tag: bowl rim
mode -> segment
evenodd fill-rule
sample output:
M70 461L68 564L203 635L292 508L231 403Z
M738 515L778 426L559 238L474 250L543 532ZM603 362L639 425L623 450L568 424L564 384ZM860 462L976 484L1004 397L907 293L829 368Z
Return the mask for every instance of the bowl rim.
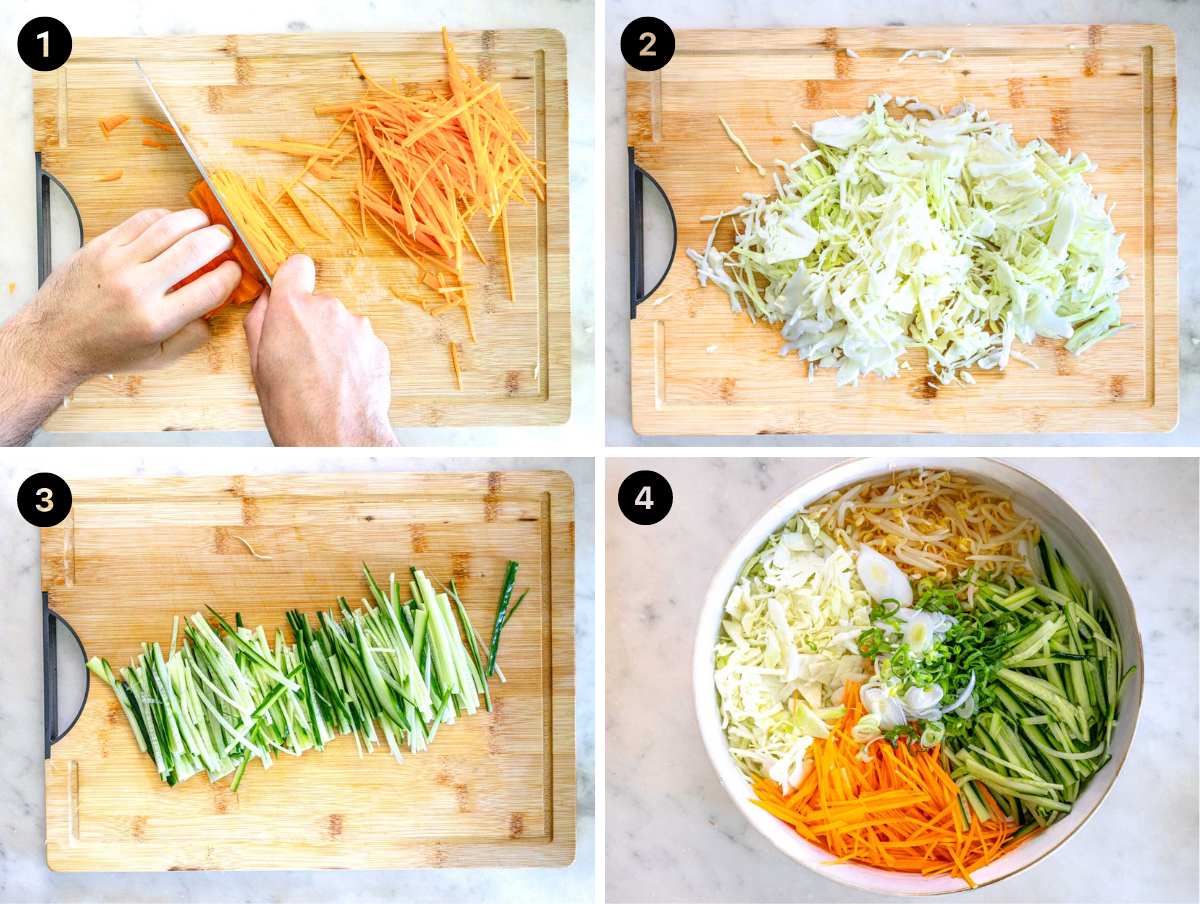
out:
M791 861L821 877L856 890L905 897L928 897L972 891L994 885L1029 869L1059 850L1094 816L1116 784L1136 740L1145 680L1145 660L1141 633L1133 597L1116 560L1100 532L1074 505L1046 482L1010 462L994 456L934 455L862 455L841 459L796 482L764 509L743 529L713 570L699 614L693 648L693 712L704 749L722 788L751 827ZM1117 762L1111 780L1101 791L1095 803L1055 845L1019 868L971 886L927 891L886 891L852 880L852 871L823 870L800 860L788 846L757 823L750 801L740 797L726 781L722 762L736 772L743 784L745 779L733 763L718 719L711 719L716 710L712 685L712 652L717 636L707 637L704 627L709 608L729 595L713 596L717 578L727 569L750 535L759 531L765 520L809 485L842 470L851 471L865 463L877 464L892 472L916 468L954 470L972 462L988 462L1040 487L1084 525L1111 564L1118 588L1130 602L1132 632L1136 655L1137 707L1122 717L1131 719L1129 741ZM884 874L889 871L861 865ZM845 486L840 482L826 492ZM786 518L771 530L778 530Z

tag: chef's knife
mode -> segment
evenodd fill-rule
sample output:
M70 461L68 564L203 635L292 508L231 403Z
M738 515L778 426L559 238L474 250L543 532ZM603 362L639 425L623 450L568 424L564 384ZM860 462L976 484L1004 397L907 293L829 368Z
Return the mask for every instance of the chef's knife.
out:
M261 277L268 286L272 286L272 280L231 214L211 180L208 172L189 143L184 133L172 115L138 60L133 61L167 121L174 130L176 135L225 215L237 237L243 244L260 273Z

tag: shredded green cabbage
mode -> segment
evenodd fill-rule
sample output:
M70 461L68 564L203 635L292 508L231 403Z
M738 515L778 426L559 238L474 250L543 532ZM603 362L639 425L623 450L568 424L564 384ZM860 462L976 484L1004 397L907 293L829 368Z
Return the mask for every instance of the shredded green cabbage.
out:
M813 519L798 514L768 540L746 564L726 603L725 616L715 652L715 680L722 723L735 762L747 775L768 775L785 789L796 787L803 774L805 753L814 738L829 735L828 720L842 717L841 693L845 680L866 681L871 664L857 653L856 639L863 628L869 627L872 601L857 575L852 555L824 533Z
M1096 197L1081 175L1095 168L1084 154L1059 154L1042 139L1017 144L1010 124L993 122L966 102L945 115L908 97L903 118L890 116L886 95L871 97L869 112L815 122L811 134L818 147L775 174L775 195L745 194L743 206L711 216L713 229L703 253L688 249L702 285L712 282L727 291L734 309L782 326L783 354L796 353L813 367L836 367L838 385L856 384L862 375L897 376L905 350L917 346L927 351L929 371L942 383L975 382L968 369L1004 369L1012 358L1027 360L1012 346L1045 337L1065 340L1066 348L1077 355L1121 329L1118 294L1129 285L1105 196ZM727 217L735 223L735 242L727 252L713 247L718 226ZM917 119L912 110L933 111L934 119Z

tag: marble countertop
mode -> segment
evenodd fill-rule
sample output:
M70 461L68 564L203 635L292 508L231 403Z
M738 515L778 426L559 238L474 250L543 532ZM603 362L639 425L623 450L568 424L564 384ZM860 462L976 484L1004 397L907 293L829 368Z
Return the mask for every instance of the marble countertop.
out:
M464 901L563 904L584 904L595 899L595 734L594 465L591 459L423 459L402 457L400 453L365 454L284 449L267 456L222 449L164 455L97 451L84 457L74 450L41 449L35 466L28 453L0 457L0 499L12 500L21 481L36 469L68 476L154 476L392 470L454 471L487 469L554 468L569 472L575 484L577 847L575 863L564 869L131 873L54 873L47 868L45 855L39 542L38 532L20 518L11 502L0 507L0 536L5 537L6 553L0 557L0 582L7 603L0 633L0 655L8 690L0 697L0 902L242 902L260 901L289 902Z
M6 36L0 63L0 82L8 87L0 98L0 194L6 212L0 220L0 285L16 282L16 293L0 292L0 322L31 297L37 286L31 104L31 74L14 51L18 28L36 15L55 15L77 36L435 30L443 25L451 29L550 27L559 29L567 39L569 124L570 264L572 310L572 412L568 423L553 427L401 429L396 432L402 445L500 447L531 437L564 452L583 453L595 437L594 348L595 291L594 274L596 167L594 132L594 5L588 0L461 0L452 4L389 3L384 0L345 0L335 3L307 0L248 4L231 0L191 4L148 4L138 0L115 0L101 4L73 0L48 4L25 0L0 5L0 33ZM105 433L37 434L36 445L270 445L266 431L244 432Z
M750 827L720 785L702 746L692 706L691 653L698 610L715 567L742 531L780 496L832 462L814 459L670 459L610 459L605 482L608 518L606 550L605 803L606 890L610 902L805 901L819 902L885 900L835 884L792 862ZM1065 497L1090 521L1112 552L1136 602L1148 669L1133 752L1102 808L1053 856L996 886L937 900L1032 902L1193 902L1200 898L1197 858L1197 606L1200 595L1196 566L1198 471L1196 459L1046 458L1011 461ZM675 494L672 511L660 525L635 528L615 511L616 488L627 474L647 467L668 478ZM1114 493L1117 487L1137 487L1134 493Z
M626 65L616 50L621 32L629 20L648 13L645 4L630 0L608 0L605 27L605 227L606 439L610 446L681 445L716 446L775 445L869 446L1014 445L1197 445L1200 434L1200 258L1185 252L1180 254L1180 426L1170 434L926 435L844 437L806 436L737 437L639 437L631 428L630 405L625 78ZM978 0L921 0L903 5L875 0L845 0L835 6L779 2L734 3L728 0L662 0L653 5L653 14L675 28L721 28L901 25L952 25L1144 22L1168 24L1177 38L1178 109L1196 109L1200 102L1200 3L1168 0L1072 0L1054 4L1039 0L989 3ZM1182 119L1178 137L1178 248L1186 250L1200 234L1197 183L1200 172L1200 146Z

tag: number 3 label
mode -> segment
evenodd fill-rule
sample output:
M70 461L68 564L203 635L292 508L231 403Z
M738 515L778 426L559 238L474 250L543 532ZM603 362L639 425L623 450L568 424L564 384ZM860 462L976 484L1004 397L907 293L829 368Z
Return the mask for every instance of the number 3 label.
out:
M17 492L17 507L22 517L30 524L40 528L52 527L62 522L70 513L72 505L72 494L69 486L60 476L50 473L38 473L27 478L20 486Z

